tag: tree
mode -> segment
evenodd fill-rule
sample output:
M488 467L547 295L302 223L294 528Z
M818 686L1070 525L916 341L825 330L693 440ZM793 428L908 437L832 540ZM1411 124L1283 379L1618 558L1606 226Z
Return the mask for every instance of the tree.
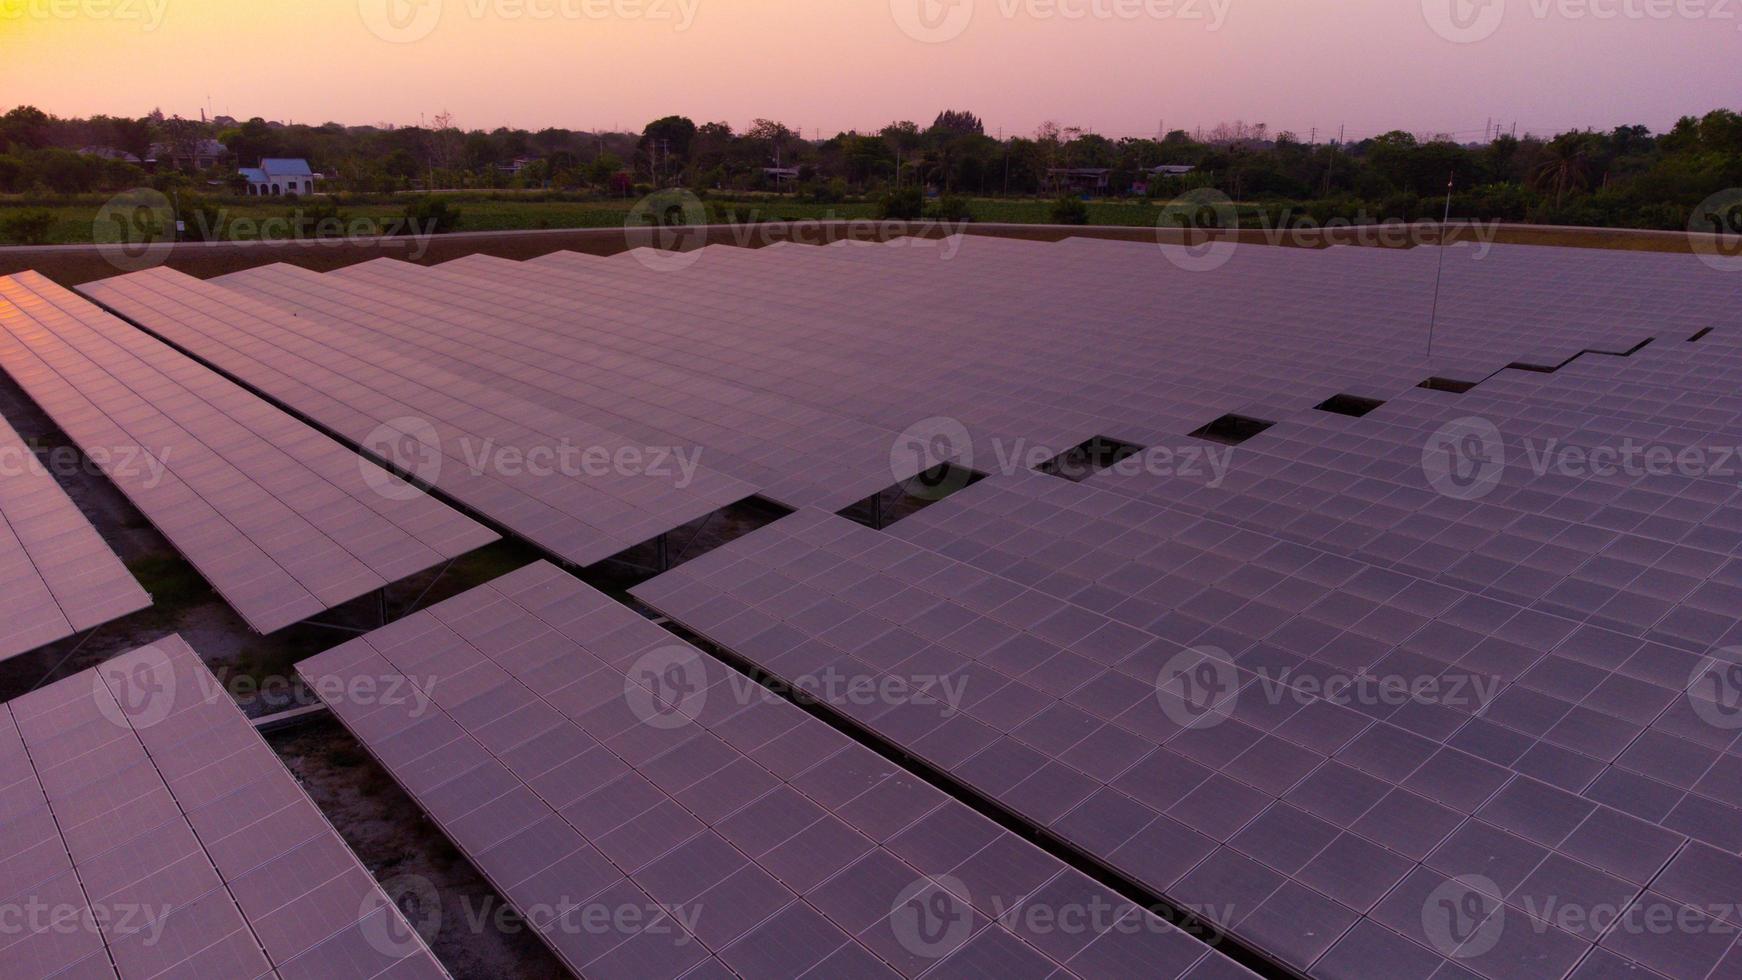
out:
M18 106L0 117L0 148L7 144L16 144L26 149L41 149L49 146L51 117L33 106Z
M652 159L659 160L661 173L681 168L689 158L692 144L698 132L696 123L685 117L673 115L654 120L644 128L638 147ZM669 163L674 156L678 162L674 168Z
M1589 133L1575 132L1558 136L1544 147L1544 158L1535 175L1537 186L1544 189L1554 188L1556 207L1562 206L1568 189L1584 189L1588 187L1592 141Z
M984 135L984 126L982 120L971 112L963 110L946 110L939 113L931 127L931 132L958 136L965 135Z
M265 120L259 117L254 117L235 129L226 131L223 135L223 140L228 148L245 166L253 166L263 158L280 156L278 135Z
M750 128L743 137L762 150L765 158L773 161L777 166L782 164L786 147L797 139L797 135L784 124L765 119L755 119Z
M609 153L605 153L598 156L584 168L584 175L589 184L601 186L608 184L616 173L622 170L622 161L614 155Z

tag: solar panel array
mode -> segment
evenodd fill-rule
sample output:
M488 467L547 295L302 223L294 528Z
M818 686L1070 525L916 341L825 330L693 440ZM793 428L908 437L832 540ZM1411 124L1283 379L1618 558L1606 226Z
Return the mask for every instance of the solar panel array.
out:
M389 457L442 492L564 560L588 566L751 495L753 488L701 466L687 472L677 454L686 446L644 445L583 420L525 401L500 387L417 361L400 346L383 346L354 324L308 313L300 316L170 270L156 269L81 286L84 293L365 449ZM589 379L576 375L570 383L581 388Z
M85 978L403 978L448 976L413 930L188 646L174 635L0 705L0 876L8 922L0 947L7 976Z
M427 481L564 560L587 564L755 492L801 509L634 590L648 604L860 725L859 736L925 763L1115 874L1229 929L1239 944L1317 978L1716 978L1742 974L1742 625L1742 472L1742 314L1731 278L1690 256L1488 245L1437 250L1205 248L957 237L938 242L546 256L523 264L477 255L429 268L382 260L323 275L273 266L202 283L159 269L85 287L108 306L360 445L418 429L441 463ZM680 948L670 934L546 935L578 971L793 973L854 962L946 976L982 964L981 942L1038 968L1092 973L1076 954L996 921L940 961L912 964L801 886L818 853L775 798L812 803L818 840L870 839L873 853L935 881L961 857L903 851L807 785L875 770L879 785L925 787L786 703L746 709L738 676L687 646L651 667L640 659L669 636L543 566L329 654L309 669L341 677L432 675L433 716L334 703L340 714L511 899L530 908L570 878L633 897L762 874L780 885L774 917ZM592 445L686 449L698 466L685 486L619 473L541 482L455 465L479 439L527 450L575 435ZM880 533L828 514L946 459L992 475ZM1098 438L1140 454L1078 483L1032 472L1042 461ZM866 820L963 811L962 804L926 788L922 803L865 804ZM624 707L651 690L697 716L667 732ZM746 959L776 922L788 961ZM790 846L757 851L732 835L788 832Z
M559 328L584 306L564 302L553 289L526 290L497 280L486 269L473 276L446 268L432 271L398 262L369 262L323 276L281 264L223 276L217 283L283 308L330 317L356 329L377 332L381 341L426 363L476 379L557 411L623 432L651 445L706 447L706 465L758 486L767 497L795 506L844 507L887 487L892 481L889 446L896 433L845 418L827 407L815 407L740 385L684 373L646 354L644 344Z
M272 632L495 540L496 534L421 493L383 492L396 485L388 474L234 383L33 272L0 281L0 365L257 631Z
M403 687L426 695L382 704L333 696L329 705L578 974L591 977L716 976L1125 976L1232 978L1249 975L1191 937L1072 870L927 784L555 567L539 562L302 663L298 671L324 692ZM1061 927L1060 910L1078 910L1083 920ZM643 918L604 914L625 909L658 910Z
M988 535L989 541L1035 543L1042 561L1063 557L1044 532L1072 527L1105 544L1098 557L1112 567L1123 549L1156 571L1139 595L1187 594L1191 579L1211 572L1275 594L1276 605L1249 608L1239 624L1284 624L1271 644L1236 645L1240 660L1224 659L1021 583L823 513L802 510L635 589L636 597L789 682L836 673L901 686L929 677L952 677L965 693L961 715L948 717L923 705L836 703L868 727L1173 900L1210 910L1237 935L1318 976L1360 976L1382 959L1388 976L1436 976L1461 969L1494 978L1555 976L1623 957L1669 976L1703 976L1742 961L1727 920L1705 911L1742 894L1742 861L1735 854L1485 758L1505 736L1479 699L1353 701L1315 695L1306 682L1365 673L1383 641L1290 611L1311 608L1347 615L1365 598L1375 631L1449 612L1446 625L1480 623L1487 609L1460 607L1450 590L1375 575L1353 582L1355 564L1187 518L1177 543L1137 519L1111 537L1094 518L1128 519L1144 508L1049 477L1030 476L1073 506L1052 509L991 479L960 493L992 500L984 513L1033 517L1036 533ZM1632 911L1635 920L1683 913L1695 926L1678 931L1616 930L1602 936L1589 920L1572 927L1551 914L1557 903ZM1372 673L1478 689L1487 660L1419 670L1400 652ZM1486 649L1542 641L1539 622L1505 618ZM1434 932L1438 901L1479 908L1469 932ZM1205 663L1226 675L1194 713L1187 680ZM1465 704L1461 738L1418 734L1448 721L1449 704ZM1310 640L1320 662L1293 652ZM1693 868L1717 869L1692 887ZM1477 928L1494 915L1512 927Z
M16 655L151 605L147 595L13 428L0 418L0 658Z

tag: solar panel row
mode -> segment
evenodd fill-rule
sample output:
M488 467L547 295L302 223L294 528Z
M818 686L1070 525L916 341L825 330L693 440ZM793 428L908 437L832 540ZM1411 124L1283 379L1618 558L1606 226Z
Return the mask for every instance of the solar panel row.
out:
M222 285L286 309L328 317L355 329L371 331L382 343L440 369L462 373L559 412L633 435L652 445L706 446L706 464L755 486L770 498L796 506L844 507L891 484L888 447L896 433L849 420L826 407L808 406L739 385L680 372L629 344L605 346L553 328L573 307L554 300L549 292L506 289L490 278L421 269L398 262L370 262L325 276L282 265L250 270L216 280ZM577 376L589 379L586 387L572 384Z
M381 705L332 696L332 708L579 975L589 976L1027 976L1232 978L1250 975L1189 936L1072 870L794 706L554 567L540 562L300 664L299 672L323 691L362 690L405 681L428 698Z
M1636 321L1638 275L1577 276L1584 293L1562 299L1562 309L1526 333L1508 327L1519 313L1505 303L1557 271L1528 249L1482 260L1454 249L1435 358L1423 357L1428 300L1420 254L1244 249L1225 270L1187 275L1140 246L1039 245L970 238L948 262L917 251L875 247L779 250L771 254L708 250L697 265L673 273L641 268L630 259L553 256L520 265L474 256L442 267L488 270L496 289L584 290L586 330L619 334L687 368L816 404L835 404L867 421L900 431L914 420L916 404L963 421L983 447L991 437L1062 448L1099 433L1145 444L1167 444L1226 412L1275 414L1303 410L1343 391L1387 397L1438 373L1475 381L1515 361L1557 363L1584 349L1628 350L1659 332L1680 337L1736 316L1708 299L1694 313L1658 315L1650 328ZM796 282L857 300L819 319ZM1704 267L1683 257L1679 266L1658 270L1661 281L1697 286Z
M447 976L420 939L189 647L174 635L0 706L0 866L8 924L0 943L7 976L143 978L399 978Z
M0 659L18 654L150 606L147 595L13 428L0 418Z
M828 515L802 510L635 589L635 596L789 682L840 673L886 685L943 676L962 686L961 715L909 704L834 702L869 728L1180 903L1211 909L1235 934L1320 977L1359 977L1385 961L1389 976L1559 977L1628 960L1671 976L1699 976L1742 961L1733 930L1709 910L1742 895L1742 859L1562 789L1372 715L1395 709L1434 717L1443 704L1316 697L1306 683L1368 666L1335 657L1373 648L1373 641L1319 622L1316 645L1330 660L1316 664L1272 646L1236 664L1027 586ZM1208 548L1216 530L1201 521L1186 540L1207 546L1193 557L1147 538L1140 521L1118 538L1093 528L1093 514L1125 516L1120 498L1037 475L1080 503L1075 523L1108 561L1124 547L1177 571L1174 588L1218 567L1279 585L1278 601L1312 605L1312 590L1342 584L1357 570L1346 560L1276 549L1293 563L1266 562L1258 535L1219 534L1228 550ZM1709 929L1601 931L1588 920L1572 926L1549 913L1557 902L1650 918L1672 913ZM1387 583L1377 580L1348 591L1389 601L1374 626L1445 609L1449 597L1431 590L1368 592ZM1403 676L1479 681L1480 662ZM1031 515L1046 508L1006 499L998 512ZM1689 875L1717 864L1724 869L1690 891ZM1140 593L1168 595L1160 572ZM1041 538L1041 562L1065 557ZM1296 635L1304 641L1314 620L1300 619Z
M393 482L388 474L214 372L32 272L0 281L0 364L256 630L272 632L496 539L493 533L425 495L382 493Z
M603 428L519 399L501 388L421 363L395 347L383 346L350 325L311 315L297 316L235 292L162 268L81 286L87 295L369 451L391 460L449 496L566 561L588 566L751 495L753 488L707 468L691 446L644 446Z

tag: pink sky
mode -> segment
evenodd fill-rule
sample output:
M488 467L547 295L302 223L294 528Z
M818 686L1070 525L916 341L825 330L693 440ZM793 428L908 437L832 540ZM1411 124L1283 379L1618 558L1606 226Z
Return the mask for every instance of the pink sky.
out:
M1742 0L295 0L0 0L0 102L31 103L56 114L145 113L154 107L191 116L209 103L217 113L303 122L412 123L447 109L464 128L633 128L668 112L741 126L761 115L822 135L906 118L926 123L943 107L979 112L992 132L1029 133L1046 120L1120 136L1241 119L1326 138L1345 124L1352 139L1395 128L1479 138L1488 118L1539 132L1637 122L1662 130L1679 116L1742 103Z

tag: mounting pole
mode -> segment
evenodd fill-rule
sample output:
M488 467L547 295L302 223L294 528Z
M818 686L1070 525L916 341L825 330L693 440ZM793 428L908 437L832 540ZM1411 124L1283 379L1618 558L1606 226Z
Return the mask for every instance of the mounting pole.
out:
M1438 238L1439 253L1427 346L1427 357L1431 360L1437 316L1437 312L1443 275L1443 268L1446 240L1446 233L1452 201L1452 194L1455 181L1455 170L1449 177L1448 181L1445 210Z

